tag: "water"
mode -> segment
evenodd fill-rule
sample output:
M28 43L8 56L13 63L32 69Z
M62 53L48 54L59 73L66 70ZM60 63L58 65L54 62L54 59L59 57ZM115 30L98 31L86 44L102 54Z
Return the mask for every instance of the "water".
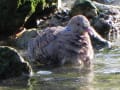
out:
M119 80L120 76L120 66L119 68L120 64L120 47L116 47L118 48L115 48L109 51L106 51L106 50L102 52L97 53L96 55L95 64L94 63L95 67L94 74L95 74L94 81L95 90L120 90L120 85L119 87L120 78Z
M11 85L9 81L4 85L0 86L0 90L120 90L120 84L119 86L120 80L120 47L116 47L110 50L107 49L96 52L95 57L95 58L93 61L94 67L90 69L81 68L77 66L67 66L50 69L42 69L38 68L35 74L29 79L25 81L26 80L17 80L11 83Z
M120 40L119 40L115 42L115 45L116 47L110 50L108 50L106 49L95 53L95 58L93 61L93 65L94 67L90 69L85 69L78 67L69 67L71 66L62 67L51 69L42 69L38 68L36 72L32 77L27 80L23 79L12 80L12 79L5 82L4 81L4 85L0 85L0 90L120 90L120 45ZM62 0L64 1L66 0Z

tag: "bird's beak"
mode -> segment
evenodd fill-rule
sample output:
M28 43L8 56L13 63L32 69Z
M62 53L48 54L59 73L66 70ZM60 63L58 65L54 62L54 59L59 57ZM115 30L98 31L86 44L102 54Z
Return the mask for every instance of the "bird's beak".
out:
M92 37L94 34L94 29L91 27L87 27L86 30Z

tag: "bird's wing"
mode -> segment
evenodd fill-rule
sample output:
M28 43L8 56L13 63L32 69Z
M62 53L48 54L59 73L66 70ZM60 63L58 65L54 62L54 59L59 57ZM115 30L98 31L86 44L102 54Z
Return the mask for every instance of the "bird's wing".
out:
M51 27L47 28L41 32L39 34L35 39L35 41L36 45L34 46L39 46L37 47L42 48L48 45L50 44L48 43L54 42L52 41L56 40L57 36L63 29L63 27Z
M28 54L29 58L33 60L39 58L40 58L41 54L43 56L47 54L42 53L45 51L43 51L45 48L46 47L49 45L51 45L49 44L53 42L59 37L59 33L61 33L61 32L63 28L64 27L50 27L52 28L48 28L40 32L39 35L29 41L28 46Z

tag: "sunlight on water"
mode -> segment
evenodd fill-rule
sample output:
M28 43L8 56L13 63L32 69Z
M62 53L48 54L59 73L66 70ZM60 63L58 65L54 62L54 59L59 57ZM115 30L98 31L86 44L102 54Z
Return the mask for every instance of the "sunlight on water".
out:
M95 90L120 90L120 87L118 83L120 82L120 78L119 80L120 76L120 47L118 43L120 43L120 42L115 42L116 44L114 45L118 47L116 47L111 50L105 50L98 53L96 53L95 61L94 65L95 63L95 72L94 70L95 75L94 80L95 78Z
M53 73L49 71L48 71L39 71L38 70L37 75L48 75Z

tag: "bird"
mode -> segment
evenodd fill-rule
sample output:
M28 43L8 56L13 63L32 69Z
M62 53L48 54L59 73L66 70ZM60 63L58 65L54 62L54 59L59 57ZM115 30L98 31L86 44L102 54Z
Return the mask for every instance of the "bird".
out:
M64 27L60 26L54 27L48 27L39 33L39 35L29 41L28 46L28 56L30 61L36 61L40 63L41 65L48 66L59 66L68 64L77 65L82 65L86 67L90 67L91 63L92 65L92 60L94 57L94 52L90 37L91 35L98 38L99 39L104 42L110 44L106 41L108 40L103 39L94 29L90 24L89 20L84 16L82 15L77 15L75 16L74 16L69 20L67 25Z

